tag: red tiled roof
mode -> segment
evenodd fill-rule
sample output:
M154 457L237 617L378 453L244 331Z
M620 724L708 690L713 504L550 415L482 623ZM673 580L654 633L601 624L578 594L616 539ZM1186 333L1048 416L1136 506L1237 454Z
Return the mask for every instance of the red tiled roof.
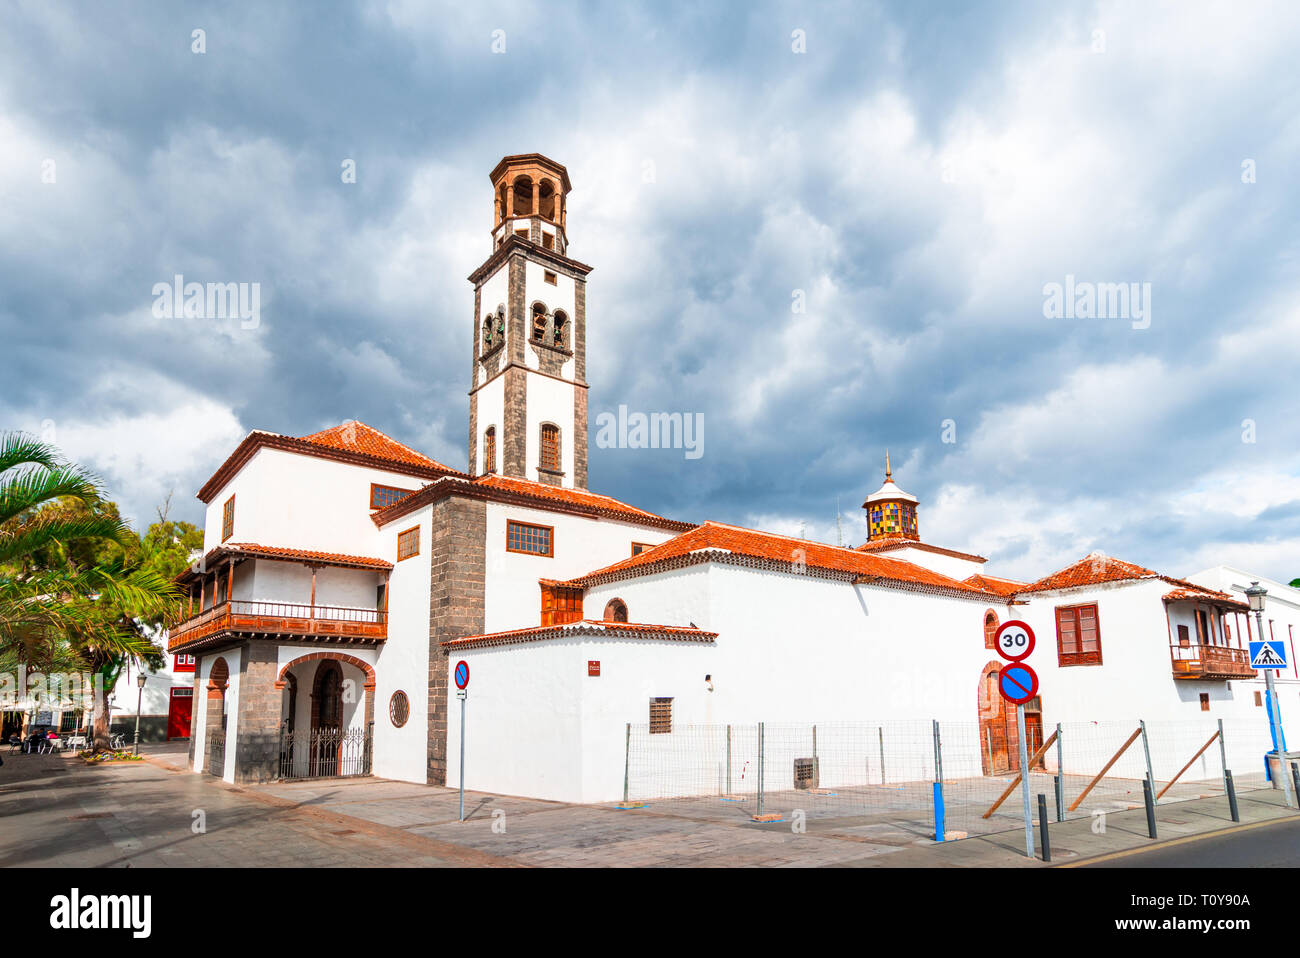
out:
M1075 563L1019 589L1020 594L1065 589L1117 581L1162 578L1159 574L1150 569L1096 552L1087 556Z
M1023 589L1026 583L1016 581L984 574L975 574L962 581L975 587L985 589L1003 596L1010 596Z
M924 551L982 563L988 560L984 557L939 547L913 539L902 537L889 537L875 540L870 540L857 547L855 551L866 552L884 552L904 548L913 548Z
M486 474L471 481L458 477L440 479L372 515L372 521L380 527L443 497L458 496L508 502L582 515L597 515L677 531L693 528L694 524L665 518L610 497L583 490L559 487L529 480Z
M1211 594L1224 596L1230 601L1237 601L1222 593L1216 593L1188 581L1165 575L1135 564L1096 552L1059 571L1017 590L1015 595L1083 587L1111 582L1146 580L1159 580L1186 590L1191 590L1206 598Z
M454 471L448 467L417 452L367 424L352 420L301 438L305 442L349 452L354 452L402 463L430 468Z
M858 582L904 586L916 586L956 593L984 596L993 595L989 590L961 582L910 562L864 553L854 549L835 546L713 522L706 523L638 555L613 564L573 580L574 584L586 585L596 580L606 580L632 570L650 573L664 563L682 559L694 553L727 554L777 562L802 564L805 568L820 569L850 574Z
M1202 587L1182 587L1165 594L1162 599L1166 602L1177 601L1199 601L1215 605L1247 611L1249 610L1249 604L1229 594Z
M242 556L328 565L337 567L391 570L394 564L386 560L374 557L268 546L252 543L225 543L212 549L203 557L202 564L204 568L227 556ZM196 569L192 566L176 577L176 581L184 581L197 575Z
M448 649L515 644L579 635L638 638L711 643L717 638L717 633L703 630L698 628L635 623L624 623L601 620L582 620L558 625L540 626L471 636L442 642L441 646Z

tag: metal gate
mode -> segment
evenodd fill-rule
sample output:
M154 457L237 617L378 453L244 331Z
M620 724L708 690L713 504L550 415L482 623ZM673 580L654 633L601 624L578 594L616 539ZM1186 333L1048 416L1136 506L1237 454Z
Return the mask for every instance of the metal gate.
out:
M224 777L226 737L226 732L224 728L216 727L208 730L208 772L218 777Z
M316 729L299 732L281 728L279 758L279 778L286 779L365 776L371 773L373 725L363 729Z

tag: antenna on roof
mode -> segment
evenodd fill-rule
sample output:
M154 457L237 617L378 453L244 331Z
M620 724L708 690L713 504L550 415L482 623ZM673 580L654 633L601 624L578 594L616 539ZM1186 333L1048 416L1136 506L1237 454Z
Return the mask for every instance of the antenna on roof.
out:
M844 541L841 521L842 517L840 505L840 498L837 494L836 505L836 516L837 538L837 543L840 547L844 547Z

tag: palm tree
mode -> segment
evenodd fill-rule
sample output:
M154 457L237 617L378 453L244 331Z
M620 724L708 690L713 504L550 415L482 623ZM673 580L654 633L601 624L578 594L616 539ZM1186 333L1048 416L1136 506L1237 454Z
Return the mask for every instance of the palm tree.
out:
M140 628L142 621L164 621L176 612L179 594L169 580L150 565L130 562L126 546L139 543L133 531L112 511L104 511L100 482L90 473L63 460L52 446L22 433L0 433L0 661L12 660L45 670L74 657L97 675L128 657L138 660L157 652ZM103 696L95 696L95 725L97 748L108 743L108 717ZM90 558L73 558L68 547L89 540L115 544L119 549L100 549Z

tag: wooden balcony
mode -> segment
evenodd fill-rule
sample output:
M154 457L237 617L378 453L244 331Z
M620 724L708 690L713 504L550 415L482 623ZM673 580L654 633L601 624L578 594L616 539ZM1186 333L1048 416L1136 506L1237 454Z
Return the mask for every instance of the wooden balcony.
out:
M354 644L376 644L387 639L387 613L383 610L331 607L267 601L235 600L222 603L174 626L169 633L168 652L184 652L227 636L246 635L266 637L323 638Z
M1206 680L1251 679L1258 677L1256 671L1250 667L1247 650L1227 647L1194 644L1184 645L1175 644L1170 647L1174 679Z

